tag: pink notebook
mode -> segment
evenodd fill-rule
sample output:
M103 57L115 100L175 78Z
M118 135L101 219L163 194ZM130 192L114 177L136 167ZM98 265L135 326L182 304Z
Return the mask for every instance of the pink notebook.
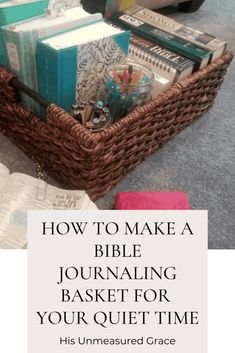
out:
M187 210L191 209L189 202L185 193L184 192L170 191L153 191L151 192L120 192L116 194L115 201L115 209L122 210L152 210L150 209L157 210Z

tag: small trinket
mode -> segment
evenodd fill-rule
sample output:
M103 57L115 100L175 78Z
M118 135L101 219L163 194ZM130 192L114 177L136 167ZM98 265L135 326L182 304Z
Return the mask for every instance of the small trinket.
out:
M110 123L111 119L110 113L108 107L104 105L104 102L100 100L96 101L92 100L88 103L84 101L80 101L76 104L72 105L71 115L79 122L87 128L90 129L95 130L99 130L105 127Z

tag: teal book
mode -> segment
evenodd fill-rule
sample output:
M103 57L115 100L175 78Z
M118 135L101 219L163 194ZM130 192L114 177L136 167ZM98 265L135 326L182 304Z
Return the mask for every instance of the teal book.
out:
M0 3L0 65L5 66L7 65L5 48L3 43L2 32L1 27L19 21L43 14L46 10L48 5L49 0L22 0L20 1L8 1Z
M156 27L151 24L144 21L136 18L128 13L122 12L118 12L109 18L110 22L122 28L131 30L134 33L156 42L164 47L188 58L196 62L197 64L197 69L201 69L205 67L209 62L212 54L210 50L204 49L195 44L188 41L175 35Z
M102 15L98 13L92 15L85 11L81 6L77 6L77 7L64 11L63 15L59 16L44 15L25 21L16 23L12 25L4 26L2 30L4 42L7 54L7 65L13 73L15 73L22 82L35 91L38 92L38 88L36 62L36 52L37 40L46 37L93 23L100 21L104 21ZM21 96L22 102L32 111L39 113L38 105L30 98L24 95Z
M72 105L76 103L80 100L88 101L97 97L97 93L102 82L105 70L108 65L121 62L125 60L128 54L130 36L130 32L117 29L104 22L99 22L82 28L71 31L39 41L37 48L37 64L39 88L39 93L50 102L52 102L63 108L65 111L70 112Z

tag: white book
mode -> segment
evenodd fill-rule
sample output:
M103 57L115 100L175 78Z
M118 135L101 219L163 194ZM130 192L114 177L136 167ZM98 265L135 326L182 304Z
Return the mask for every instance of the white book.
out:
M96 205L92 202L84 190L67 190L52 186L42 180L20 173L12 173L11 175L7 167L0 163L0 249L15 249L24 248L27 243L27 210L93 210L97 209Z

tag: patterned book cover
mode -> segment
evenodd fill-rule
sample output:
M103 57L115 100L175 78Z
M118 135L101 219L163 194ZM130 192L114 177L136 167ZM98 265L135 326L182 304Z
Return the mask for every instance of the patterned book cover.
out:
M119 210L187 210L191 209L189 202L185 193L176 191L153 191L151 192L120 192L116 194L115 201L115 208Z
M101 40L82 45L78 48L77 55L77 64L76 84L77 90L76 99L87 100L96 98L97 92L97 87L99 87L102 82L103 73L106 67L112 63L119 62L125 59L126 54L115 39L115 38L108 37Z
M9 1L0 3L0 27L30 18L45 13L46 9L48 5L48 0L36 0L28 1L30 0L24 1L22 0L21 2L17 2ZM0 65L7 66L7 58L4 44L2 36L2 31L0 28Z
M12 72L14 72L20 80L33 90L38 92L36 61L36 47L38 39L65 31L99 21L103 19L101 14L88 14L81 6L65 11L62 16L54 17L47 15L36 18L29 21L22 22L3 27L3 36L6 47L7 53L8 66ZM33 100L28 97L23 95L22 98L23 103L32 111L39 113L37 104L36 106Z
M104 72L107 66L113 63L118 63L122 61L127 57L129 44L130 35L130 31L120 31L103 22L101 22L67 33L61 36L54 37L44 40L38 42L37 57L37 64L39 83L39 91L42 96L49 101L56 103L70 113L72 105L81 99L88 101L92 99L96 99L97 93L102 82ZM68 39L75 38L73 44L68 44L65 48L64 44Z

